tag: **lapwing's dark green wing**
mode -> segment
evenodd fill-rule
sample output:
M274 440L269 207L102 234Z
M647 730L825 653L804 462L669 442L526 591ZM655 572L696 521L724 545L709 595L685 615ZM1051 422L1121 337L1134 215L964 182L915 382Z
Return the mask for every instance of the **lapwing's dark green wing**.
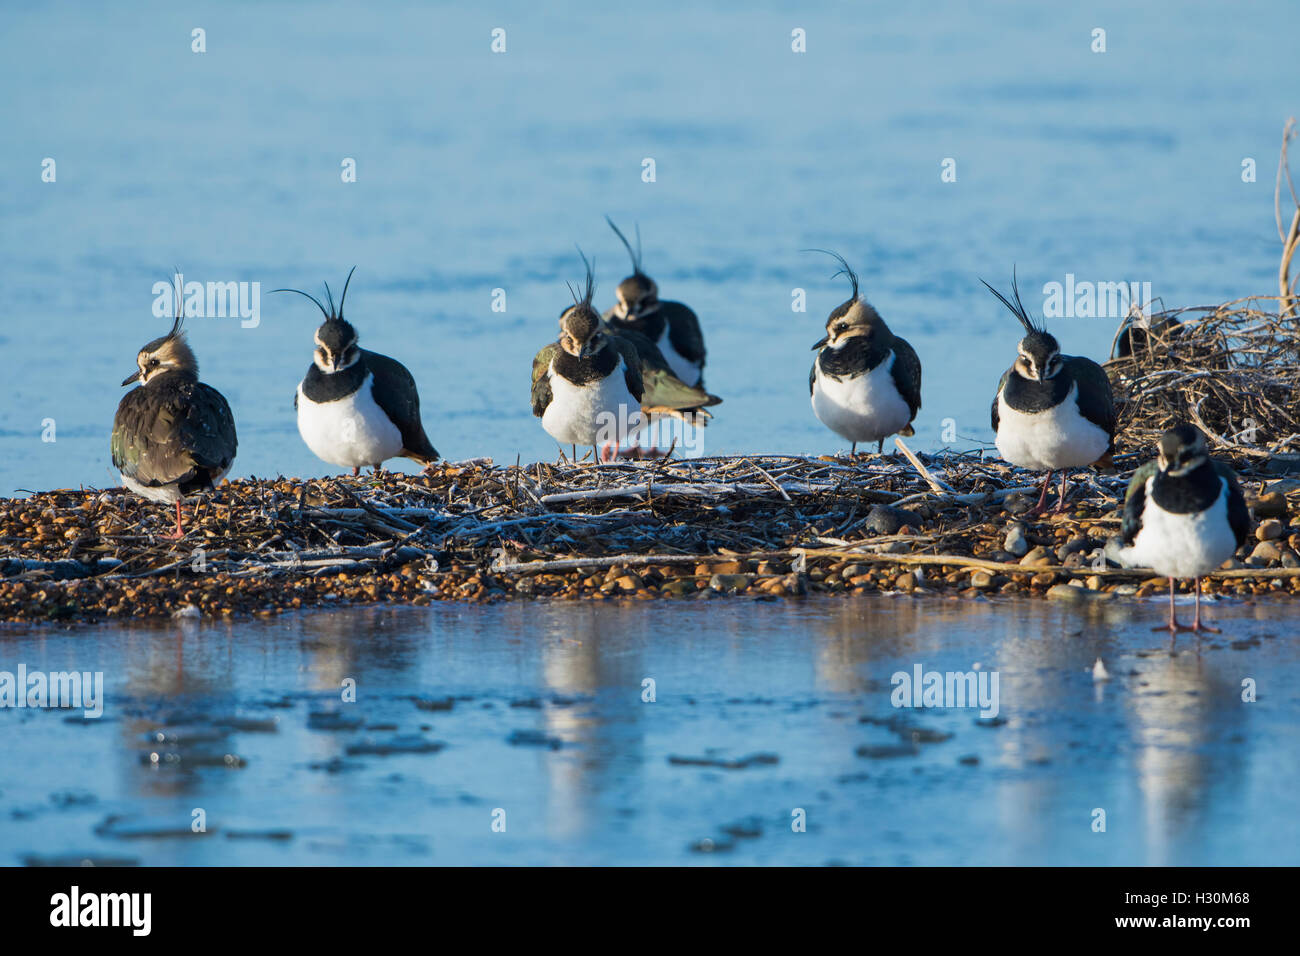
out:
M1091 359L1079 356L1062 356L1063 364L1073 377L1078 387L1077 401L1083 417L1104 430L1111 437L1108 452L1114 452L1114 437L1116 426L1116 413L1111 383L1103 368Z
M632 354L639 366L643 382L643 394L641 401L643 407L695 412L720 403L722 399L700 388L686 384L674 374L662 352L649 338L638 332L621 329L611 334L614 339L621 341L625 355Z
M629 391L641 405L645 405L647 394L644 360L637 343L630 337L607 330L606 334L613 347L617 350L622 360L625 382ZM631 333L644 341L648 343L643 336Z
M1132 545L1141 528L1142 516L1146 501L1146 487L1148 480L1158 472L1158 464L1152 460L1137 469L1131 479L1127 488L1124 503L1121 528L1121 536L1125 545Z
M920 360L915 351L905 339L895 336L893 347L895 357L891 372L894 383L900 394L908 404L911 414L909 421L914 418L921 405L921 384L922 372Z
M1227 482L1228 488L1227 510L1229 523L1239 548L1245 543L1249 535L1250 525L1250 515L1235 471L1229 466L1217 460L1213 460L1214 469Z
M372 377L372 396L379 407L398 428L402 438L404 449L421 459L435 460L439 457L423 428L417 387L412 374L402 364L386 356L362 349L362 358Z
M554 358L558 354L560 347L558 343L551 343L541 349L534 358L532 364L532 374L531 395L532 411L535 417L542 417L552 398L552 393L547 373Z
M991 406L991 423L995 436L999 427L999 399L1005 387L1012 372L1012 369L1008 369L1001 378Z
M681 303L668 301L661 303L660 310L667 322L668 339L678 354L689 361L703 365L706 354L703 336L698 318L689 307Z
M233 417L227 402L218 391L202 383L190 382L172 383L160 382L130 391L122 400L115 419L111 442L112 462L123 474L144 485L157 487L177 483L183 486L210 484L212 476L231 467L237 450L237 439Z

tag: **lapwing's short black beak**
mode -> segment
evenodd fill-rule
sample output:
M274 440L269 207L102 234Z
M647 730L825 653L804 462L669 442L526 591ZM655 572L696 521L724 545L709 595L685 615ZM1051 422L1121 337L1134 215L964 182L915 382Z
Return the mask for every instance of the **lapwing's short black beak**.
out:
M821 348L827 344L829 340L829 335L822 338L811 347L811 350L815 351Z
M121 384L124 387L133 383L139 380L142 373L137 369L134 374L125 379Z

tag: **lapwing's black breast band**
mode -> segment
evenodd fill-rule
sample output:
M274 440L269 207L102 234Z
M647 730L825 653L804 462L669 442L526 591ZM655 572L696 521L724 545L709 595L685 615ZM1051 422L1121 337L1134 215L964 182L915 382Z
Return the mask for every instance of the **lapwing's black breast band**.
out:
M1151 495L1153 502L1166 512L1178 514L1191 514L1206 511L1219 497L1223 491L1222 480L1212 464L1207 462L1186 475L1174 476L1158 471L1152 484Z
M620 354L615 348L606 346L591 357L579 358L567 352L560 350L554 361L555 371L574 385L581 386L591 384L607 378L617 366Z
M1045 412L1061 404L1068 394L1074 379L1065 370L1043 382L1034 381L1025 378L1013 370L1007 377L1005 386L1002 393L1004 399L1010 408L1026 414Z
M840 348L824 347L818 355L817 360L823 374L840 380L855 378L878 366L888 354L888 348L877 346L871 347L864 336L851 336Z
M313 363L309 368L302 385L304 395L314 403L326 403L342 400L352 395L358 390L368 371L364 360L359 360L348 368L332 373L324 373Z

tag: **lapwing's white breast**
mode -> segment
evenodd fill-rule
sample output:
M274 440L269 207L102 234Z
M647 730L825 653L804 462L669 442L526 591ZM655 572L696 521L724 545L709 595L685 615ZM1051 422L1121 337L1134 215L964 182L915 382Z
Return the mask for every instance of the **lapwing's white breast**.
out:
M357 467L377 465L390 458L399 456L403 447L400 431L373 399L373 376L368 372L359 388L351 394L333 401L317 403L309 400L299 384L297 418L300 435L313 453L326 462L345 467Z
M813 409L819 420L843 438L852 442L867 442L878 441L897 433L908 425L911 418L910 408L899 392L891 374L895 356L891 350L887 358L874 368L852 378L837 379L823 373L819 360L815 365L815 377L811 399Z
M1005 460L1021 467L1036 470L1052 470L1090 465L1103 456L1109 447L1109 437L1104 430L1086 419L1079 411L1077 399L1078 383L1072 383L1069 393L1061 403L1048 410L1032 413L1024 413L1011 408L1000 391L998 395L999 425L995 441L998 451Z
M622 444L624 439L642 425L640 404L627 387L625 376L625 363L621 357L617 367L605 379L579 386L555 372L553 367L547 371L552 397L542 416L543 428L560 444L594 446L610 441Z
M698 385L702 375L702 364L683 357L672 345L667 324L660 336L659 341L655 343L662 353L673 374L684 383L693 387Z
M1152 496L1154 477L1148 479L1140 529L1131 547L1125 550L1124 559L1132 564L1151 568L1161 575L1179 578L1197 577L1215 570L1236 553L1236 539L1228 518L1229 484L1220 477L1222 492L1205 512L1175 513L1161 509Z

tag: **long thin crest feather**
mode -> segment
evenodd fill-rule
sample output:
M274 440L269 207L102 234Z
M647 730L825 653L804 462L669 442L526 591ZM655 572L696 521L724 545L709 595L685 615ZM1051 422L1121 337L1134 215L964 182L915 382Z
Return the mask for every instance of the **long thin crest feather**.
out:
M634 269L634 274L638 276L644 275L642 268L641 237L639 231L639 223L635 224L637 242L635 251L626 237L608 215L605 216L607 222L621 241L628 253Z
M343 311L347 293L351 278L356 269L356 265L354 265L346 278L339 303L338 312L338 317L341 321L344 316Z
M584 265L586 272L584 296L579 304L575 298L575 305L580 304L591 308L594 297L595 286L594 275L594 260L589 260L582 251L580 247L575 245Z
M183 290L177 285L176 278L184 276L178 266L173 266L173 282L169 283L174 296L174 324L167 337L176 337L182 330L184 314L183 301Z
M313 296L301 290L288 288L279 288L269 291L273 293L286 292L299 294L311 300L320 310L327 321L332 318L331 314L320 301Z
M1041 333L1045 331L1045 325L1041 323L1036 324L1030 316L1021 299L1018 289L1018 283L1015 268L1013 264L1013 281L1012 286L1014 303L984 280L980 279L981 283L992 292L1003 305L1017 317L1027 333Z
M806 252L816 252L829 255L839 262L841 269L832 275L832 279L844 274L849 278L852 287L851 296L853 300L857 300L859 296L859 278L843 256L833 251L817 248L800 250Z

